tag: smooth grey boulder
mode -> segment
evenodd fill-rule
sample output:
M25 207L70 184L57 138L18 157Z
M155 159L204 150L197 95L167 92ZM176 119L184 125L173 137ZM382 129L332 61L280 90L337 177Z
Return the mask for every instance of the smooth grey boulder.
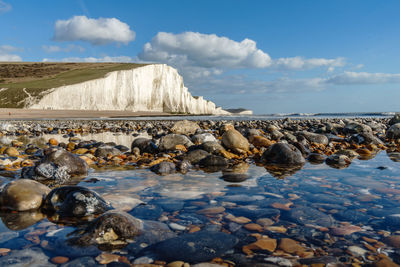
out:
M282 143L275 143L267 150L263 153L262 158L263 162L269 164L278 164L297 165L301 165L305 163L305 159L299 149L298 149L294 146L290 144Z
M183 145L187 147L192 146L193 144L189 138L187 136L178 134L170 134L163 136L160 141L159 148L161 151L174 150L175 150L176 146L179 145Z

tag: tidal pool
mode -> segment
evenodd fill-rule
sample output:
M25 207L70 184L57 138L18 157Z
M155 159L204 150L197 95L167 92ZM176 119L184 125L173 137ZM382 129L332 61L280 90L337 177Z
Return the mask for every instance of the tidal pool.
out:
M347 264L367 264L388 258L396 262L400 260L400 172L399 163L391 160L384 150L369 160L354 159L348 168L340 169L332 168L323 163L316 165L308 163L300 170L289 176L276 178L276 174L271 174L262 166L258 166L251 162L242 164L235 173L218 171L209 173L197 168L184 174L178 173L160 176L147 169L103 167L91 171L78 185L94 190L116 209L124 210L152 227L144 237L139 236L126 246L112 249L93 246L75 246L67 242L69 234L80 227L54 223L39 212L2 213L0 227L0 266L17 266L28 264L35 266L49 266L63 262L70 266L87 266L119 261L121 265L130 263L139 264L151 263L162 264L178 260L192 263L213 261L220 264L246 266L262 262L283 266L319 263L332 265ZM127 135L117 140L118 136L112 134L101 136L88 136L86 140L94 139L108 141L129 146L132 137ZM186 241L192 245L192 252L183 245ZM225 247L217 242L233 245ZM1 178L5 182L11 178Z

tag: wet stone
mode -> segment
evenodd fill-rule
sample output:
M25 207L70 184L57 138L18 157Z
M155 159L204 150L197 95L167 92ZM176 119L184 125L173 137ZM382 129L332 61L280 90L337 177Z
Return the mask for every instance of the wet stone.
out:
M164 161L151 167L151 171L152 171L158 174L163 175L171 174L176 172L176 168L175 164L171 162Z
M176 146L179 145L183 145L187 147L191 146L193 144L187 136L178 134L169 134L164 136L163 136L160 141L159 149L162 151L171 150L175 150Z
M300 165L305 163L305 159L303 158L302 154L297 148L292 145L283 143L277 143L271 146L270 146L268 150L263 153L262 157L265 163L282 164L287 164Z
M86 188L78 186L64 186L52 190L47 196L44 203L43 210L47 213L51 214L56 213L60 219L72 217L73 218L77 218L87 216L101 214L112 208L109 204L95 192Z
M192 164L197 164L203 159L210 155L207 151L200 149L195 149L197 150L190 151L186 154L184 158L190 162Z
M284 214L287 219L301 225L310 224L326 227L331 227L334 221L334 220L331 216L313 208L305 206L295 206L289 211Z
M216 257L222 256L227 251L235 246L238 241L236 237L225 233L219 232L200 231L195 233L181 235L175 238L169 239L155 245L154 250L160 259L170 261L180 260L191 263L208 261Z
M134 148L138 148L141 153L148 153L152 154L157 152L158 150L158 148L154 142L150 139L142 137L139 137L134 140L131 145L131 149L133 152Z
M114 156L121 155L122 153L120 150L114 147L110 146L100 146L102 147L98 147L95 152L95 156L103 158L112 155L110 156Z
M141 205L139 206L138 206L129 212L131 215L140 219L147 220L157 220L161 215L163 211L161 207L157 205Z
M67 263L60 265L63 267L93 267L98 266L98 265L94 259L95 258L89 257L79 257Z
M57 266L49 262L49 258L45 255L41 249L37 248L28 248L30 249L18 250L12 251L11 253L6 256L1 257L0 260L0 266L35 266L39 267L52 266Z
M128 243L125 243L127 239L132 239L143 231L143 222L127 213L118 211L108 211L89 223L89 225L83 231L77 230L76 237L71 237L68 241L70 244L84 246L94 245L94 244L111 246L115 245L117 246Z

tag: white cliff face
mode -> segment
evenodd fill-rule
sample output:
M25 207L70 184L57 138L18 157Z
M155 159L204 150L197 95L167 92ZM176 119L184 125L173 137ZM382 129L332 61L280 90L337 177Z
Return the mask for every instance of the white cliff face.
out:
M178 112L194 114L230 114L228 112L216 107L214 103L206 100L201 97L196 98L192 96L184 86L182 77L178 74L177 70L164 64L155 64L141 67L130 70L117 71L109 73L103 78L92 80L77 84L59 87L52 89L41 99L36 103L31 103L27 104L27 108L34 109L55 109L78 110L116 110L139 111L174 112Z

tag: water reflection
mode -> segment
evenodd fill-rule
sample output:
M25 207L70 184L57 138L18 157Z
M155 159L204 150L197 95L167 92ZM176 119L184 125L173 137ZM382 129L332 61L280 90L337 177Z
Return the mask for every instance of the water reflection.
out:
M45 218L45 215L39 211L35 210L36 211L28 211L13 213L15 212L0 213L0 216L3 223L8 229L16 231L25 229L35 224Z

